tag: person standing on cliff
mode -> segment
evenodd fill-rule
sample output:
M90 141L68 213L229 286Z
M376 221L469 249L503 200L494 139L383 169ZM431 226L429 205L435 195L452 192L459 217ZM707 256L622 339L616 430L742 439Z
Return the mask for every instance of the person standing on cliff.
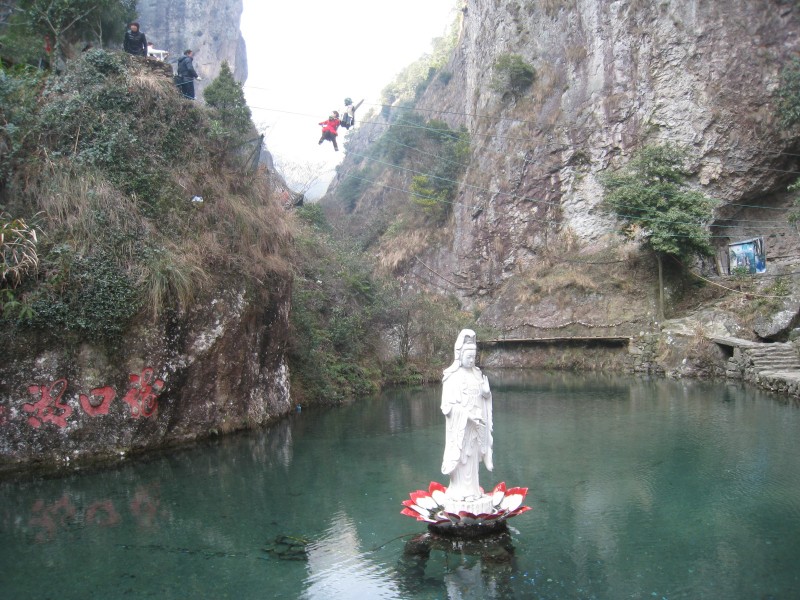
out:
M193 66L193 51L188 49L184 52L184 56L179 59L177 66L177 74L176 83L180 92L185 97L194 100L195 98L194 80L202 80L197 74Z
M124 51L132 55L136 56L147 57L147 42L145 34L140 31L140 27L138 22L131 22L128 29L125 34L123 42L123 47Z
M337 138L340 121L338 111L334 111L327 120L319 123L323 128L321 137L319 141L320 146L325 140L331 141L335 151L338 151Z

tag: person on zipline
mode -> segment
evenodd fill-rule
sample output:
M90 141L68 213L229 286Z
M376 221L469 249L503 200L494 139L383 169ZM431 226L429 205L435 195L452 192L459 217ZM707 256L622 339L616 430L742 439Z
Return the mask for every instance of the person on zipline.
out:
M320 146L325 140L331 141L335 151L338 151L337 138L340 121L338 111L333 111L333 113L329 116L327 120L319 123L323 128L321 137L319 141Z
M341 126L349 130L350 127L354 126L355 122L355 112L365 100L361 100L358 104L354 105L352 99L348 97L344 101L345 106L341 122Z

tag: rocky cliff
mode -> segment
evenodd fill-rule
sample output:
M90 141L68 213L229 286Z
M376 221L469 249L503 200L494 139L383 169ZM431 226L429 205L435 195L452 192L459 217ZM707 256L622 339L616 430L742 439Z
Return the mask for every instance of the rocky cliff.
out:
M138 0L137 9L142 30L156 47L170 52L169 62L175 62L187 48L195 51L194 60L195 68L203 80L196 84L198 97L202 97L199 92L218 74L221 63L226 60L230 65L236 79L244 83L247 77L247 59L245 43L240 30L240 22L243 6L242 0Z
M2 365L0 372L0 471L22 463L40 462L51 466L112 457L265 424L291 410L285 348L288 340L289 280L275 280L268 298L255 299L243 289L221 286L188 314L172 314L154 322L144 319L128 331L115 349L101 343L77 342L68 332L55 330L35 336L3 336Z
M764 235L771 269L800 254L797 231L785 222L791 199L785 188L800 172L798 139L780 128L774 100L781 69L800 48L800 6L787 0L732 0L728 2L616 0L467 0L459 40L451 60L427 86L414 105L416 113L469 129L471 144L469 162L447 225L403 243L393 236L391 208L407 202L412 173L389 167L349 210L336 205L336 187L364 167L363 158L347 158L326 205L354 228L378 229L372 239L380 258L412 287L420 286L459 296L466 306L480 311L482 322L502 329L640 326L653 319L654 305L648 258L620 241L615 220L602 209L601 174L625 164L633 151L645 144L668 142L689 149L693 186L719 201L711 231L720 250L729 242ZM522 94L503 93L491 85L496 60L507 54L519 54L537 72L533 85ZM363 156L382 129L363 125L347 148Z

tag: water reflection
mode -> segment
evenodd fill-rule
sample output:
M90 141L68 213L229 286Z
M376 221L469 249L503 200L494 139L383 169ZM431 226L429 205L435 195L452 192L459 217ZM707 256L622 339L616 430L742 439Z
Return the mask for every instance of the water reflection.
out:
M463 600L480 599L497 600L515 597L512 589L514 546L508 531L498 534L474 540L458 540L428 533L420 534L407 542L396 570L403 592L411 595L442 594L449 600Z
M390 572L370 558L369 553L361 549L363 545L354 522L344 511L339 511L331 518L331 524L321 539L307 546L309 578L302 598L326 600L333 598L397 598L399 590L392 577Z

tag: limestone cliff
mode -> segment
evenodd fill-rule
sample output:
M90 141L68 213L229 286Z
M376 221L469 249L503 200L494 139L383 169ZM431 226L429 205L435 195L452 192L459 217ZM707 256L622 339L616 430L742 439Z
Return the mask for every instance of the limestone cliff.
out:
M640 282L651 271L645 257L631 259L615 234L617 223L599 207L603 196L598 177L608 169L624 165L634 150L647 143L670 142L689 149L694 186L720 201L711 228L717 246L763 234L771 266L800 253L797 232L785 222L790 199L785 187L798 176L799 143L779 127L774 101L781 68L800 50L800 6L787 0L672 0L665 2L630 0L467 0L457 47L450 61L415 102L418 113L468 127L472 153L447 225L404 246L391 236L390 207L407 201L411 173L389 170L361 196L343 222L378 230L374 238L381 259L412 286L421 286L458 295L468 307L481 310L481 321L500 328L538 327L639 325L653 318L654 298ZM518 97L497 92L491 85L494 63L503 54L519 54L537 70L533 87ZM363 153L381 128L362 125L348 149ZM361 160L346 159L333 190L363 165ZM332 194L325 202L336 206Z
M199 98L201 89L218 75L221 62L228 61L236 79L244 83L247 77L247 59L245 43L240 30L240 21L243 8L243 0L138 0L137 7L141 28L156 47L170 52L169 62L174 63L186 49L194 50L194 67L203 80L195 84Z

